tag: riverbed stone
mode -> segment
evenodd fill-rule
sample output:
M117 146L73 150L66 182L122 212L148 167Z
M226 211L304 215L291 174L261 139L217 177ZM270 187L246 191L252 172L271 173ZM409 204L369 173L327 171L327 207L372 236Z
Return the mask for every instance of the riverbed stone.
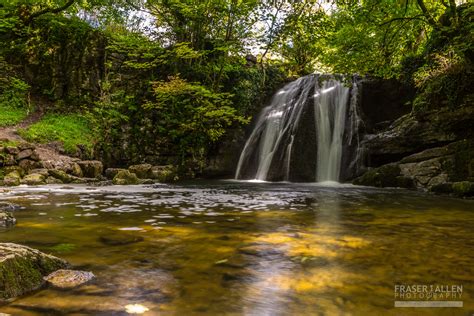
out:
M137 164L139 165L135 165L129 166L128 170L132 173L135 173L139 179L147 179L151 177L151 173L152 165L150 164Z
M47 185L48 184L61 184L65 183L61 181L61 180L51 176L47 177L45 181Z
M75 270L60 269L52 273L45 277L44 276L44 280L54 287L65 289L69 289L77 287L89 282L95 278L95 276L92 272Z
M138 184L139 180L135 173L131 173L131 172L127 170L122 170L124 171L119 171L113 179L113 184L118 185L131 185Z
M111 180L116 176L118 172L123 171L127 170L126 169L120 168L107 168L105 171L105 175L107 179Z
M23 295L39 288L44 282L43 277L59 269L65 268L68 265L66 261L25 246L12 243L0 243L0 300L5 300Z
M3 180L5 186L16 186L20 185L21 176L20 175L18 171L14 171L12 172L11 172L6 175L5 176Z
M44 175L40 174L29 174L25 176L21 181L22 184L33 185L42 185L46 183L46 178Z
M83 174L84 177L92 178L96 178L97 177L103 173L103 166L102 162L94 160L89 160L85 161L80 161L76 163L81 167Z
M15 225L16 224L16 220L13 215L9 212L1 210L0 211L0 227L10 227Z
M74 177L68 174L65 171L61 170L51 169L48 171L50 176L55 178L59 180L63 183L70 183L74 181L75 179Z

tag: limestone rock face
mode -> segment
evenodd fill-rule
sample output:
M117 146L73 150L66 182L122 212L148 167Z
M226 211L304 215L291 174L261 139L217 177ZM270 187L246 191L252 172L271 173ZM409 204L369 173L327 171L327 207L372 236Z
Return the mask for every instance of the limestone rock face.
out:
M127 170L121 170L123 171L119 171L113 179L113 184L118 185L131 185L138 184L139 180L136 174L131 172Z
M4 300L20 296L37 289L43 284L43 277L59 269L65 268L68 265L66 261L50 255L45 254L37 250L21 245L10 243L0 243L0 285L0 300Z
M90 160L86 161L80 161L77 163L80 167L82 170L83 176L89 178L96 178L101 175L102 175L103 171L103 166L102 162L93 160Z
M43 279L53 286L64 289L68 289L77 287L82 285L90 281L96 277L92 272L73 270L60 269L52 273Z

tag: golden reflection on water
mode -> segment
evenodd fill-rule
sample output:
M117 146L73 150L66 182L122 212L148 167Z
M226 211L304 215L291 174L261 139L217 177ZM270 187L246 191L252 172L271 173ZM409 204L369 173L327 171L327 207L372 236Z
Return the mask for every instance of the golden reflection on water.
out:
M84 315L117 315L137 313L148 315L399 315L464 315L473 310L474 263L474 202L443 199L406 192L306 187L232 187L225 191L217 187L169 187L143 192L69 192L13 192L7 197L26 208L15 213L19 223L15 228L1 233L0 240L25 244L67 259L77 268L92 271L98 277L94 283L69 291L44 289L0 307L0 312L16 315L44 315L59 314ZM394 309L394 284L463 284L464 309Z

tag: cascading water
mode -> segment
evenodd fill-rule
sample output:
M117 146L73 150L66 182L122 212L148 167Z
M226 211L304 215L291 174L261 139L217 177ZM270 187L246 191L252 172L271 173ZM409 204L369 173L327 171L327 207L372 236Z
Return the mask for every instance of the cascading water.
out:
M357 107L357 87L354 83L352 90L341 81L332 76L308 75L288 84L276 93L268 107L264 108L259 116L254 128L244 147L239 160L235 177L239 179L249 179L273 181L341 181L341 170L346 167L354 169L359 165L352 160L358 157L356 153L359 133L359 119ZM346 178L350 172L344 172L342 177Z

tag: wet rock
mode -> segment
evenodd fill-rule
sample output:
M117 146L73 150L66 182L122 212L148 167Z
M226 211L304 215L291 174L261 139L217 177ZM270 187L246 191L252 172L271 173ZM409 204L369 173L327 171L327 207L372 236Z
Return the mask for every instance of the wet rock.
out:
M82 169L78 163L74 162L72 164L71 162L70 174L76 177L83 177L84 175Z
M81 167L84 177L92 178L96 178L97 177L103 173L103 166L102 162L98 161L94 161L92 160L90 161L79 161L78 164Z
M128 169L131 173L135 173L139 179L147 179L151 177L151 173L152 165L148 164L141 164L137 165L133 165L128 168Z
M151 179L140 179L140 182L138 183L148 185L156 183L155 182L155 181Z
M359 185L381 187L396 187L413 188L413 180L401 174L400 166L396 164L388 164L381 167L373 169L368 171L360 177L355 179L352 184Z
M127 170L126 169L118 168L107 168L105 171L105 175L107 179L111 180L116 176L118 172L123 171Z
M4 168L4 173L7 174L16 171L22 178L25 174L25 170L18 166L9 166Z
M45 184L63 184L63 182L61 180L51 176L47 178L46 178L45 182L47 183Z
M100 235L99 240L100 242L109 246L121 246L140 242L144 240L144 238L140 236L136 236L129 234L109 234L111 235L101 236Z
M10 212L0 210L0 227L10 227L15 225L16 224L16 220Z
M18 172L19 171L14 171L9 173L4 177L3 181L5 186L16 186L20 185L21 176L20 175Z
M29 172L27 173L32 174L40 174L46 177L48 177L49 174L48 169L40 168L36 169L29 170Z
M162 166L153 166L151 169L151 178L163 183L172 182L177 180L177 172L175 167L171 165L166 165Z
M452 185L452 189L454 194L458 196L474 196L474 182L464 181L460 181L462 182L454 182Z
M42 185L46 183L46 178L44 175L40 174L30 174L26 176L21 180L22 185L23 184L32 185Z
M0 243L0 299L4 300L16 297L38 289L44 282L43 277L59 269L67 267L67 262L59 258L49 255L28 247L11 243Z
M76 178L68 174L65 171L61 170L51 169L49 170L48 171L50 176L55 178L59 180L63 183L70 183L74 181L75 179Z
M122 170L124 171L119 171L113 179L113 184L118 185L131 185L138 184L139 180L135 173L131 173L127 170Z
M8 202L0 202L0 210L7 211L16 211L22 208L19 205Z
M95 276L92 272L73 270L60 269L43 278L49 284L55 287L63 289L69 289L77 287L89 282L95 278Z

